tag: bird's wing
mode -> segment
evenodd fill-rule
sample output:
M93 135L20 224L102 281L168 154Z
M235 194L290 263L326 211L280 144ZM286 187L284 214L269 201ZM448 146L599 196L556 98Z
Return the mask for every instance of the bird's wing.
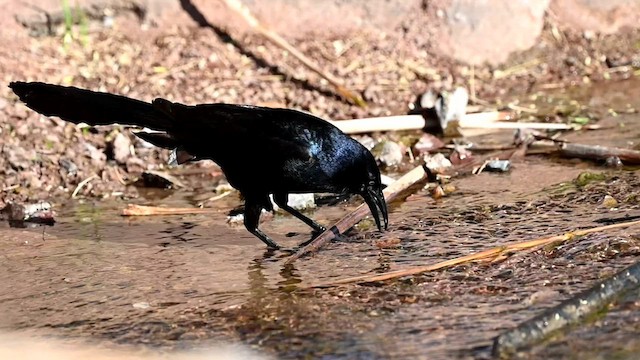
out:
M196 156L207 155L220 158L230 151L242 154L246 153L250 157L273 164L281 159L292 161L308 161L320 152L322 148L331 145L326 142L331 139L331 133L335 131L335 127L327 122L314 116L293 110L226 104L208 104L193 106L173 104L170 111L177 123L172 133L176 139L188 139L191 144L182 144Z

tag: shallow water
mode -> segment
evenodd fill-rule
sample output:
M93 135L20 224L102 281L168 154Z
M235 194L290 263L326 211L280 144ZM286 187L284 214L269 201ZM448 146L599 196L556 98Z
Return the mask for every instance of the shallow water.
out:
M68 202L57 205L57 222L54 227L21 229L0 225L0 289L0 330L29 332L36 335L72 338L105 346L150 345L159 351L207 346L218 342L247 344L260 353L285 358L487 358L493 337L638 260L640 253L640 231L637 227L592 234L555 248L516 254L502 262L465 265L383 284L370 284L308 289L308 284L327 283L343 278L438 262L496 246L602 225L602 220L640 215L638 171L609 170L592 163L528 158L505 174L484 174L454 180L456 192L436 202L424 189L391 208L389 232L381 233L373 230L369 219L342 241L331 244L312 257L303 259L290 266L283 265L288 253L269 251L242 227L228 226L225 214L239 202L235 197L213 205L216 213L204 215L120 218L121 202ZM615 351L628 359L640 346L636 338L639 313L638 301L629 300L612 307L610 314L565 337L534 349L531 354L560 359L575 351L590 359ZM603 144L627 144L640 133L637 113L602 119L611 129L572 135L587 142ZM309 239L309 229L294 218L280 214L266 219L260 228L289 248ZM311 216L328 225L358 205L356 200L315 210ZM192 206L193 193L168 192L144 201L153 205ZM606 173L608 180L577 187L571 181L586 170ZM399 247L380 249L375 240L400 238ZM601 205L605 195L614 196L620 204L612 210Z

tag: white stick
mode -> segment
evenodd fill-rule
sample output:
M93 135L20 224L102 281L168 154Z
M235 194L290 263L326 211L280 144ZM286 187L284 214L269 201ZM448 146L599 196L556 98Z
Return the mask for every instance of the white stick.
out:
M503 120L510 120L510 113L497 111L495 112L473 113L465 115L458 123L461 129L537 129L560 130L575 130L581 126L578 125L555 123L525 122L511 122ZM421 115L400 115L394 116L335 121L330 122L346 133L350 134L381 131L390 131L413 130L424 128L426 123L424 119Z

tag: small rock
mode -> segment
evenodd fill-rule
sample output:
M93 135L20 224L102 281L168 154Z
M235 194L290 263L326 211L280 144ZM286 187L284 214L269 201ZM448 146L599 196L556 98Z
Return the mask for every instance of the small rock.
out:
M618 201L613 197L609 195L606 195L603 200L602 203L603 206L607 208L614 208L618 206Z
M34 204L28 204L24 205L10 202L4 208L0 210L0 217L9 221L12 226L17 226L22 227L22 223L26 222L30 222L51 225L55 224L54 215L51 204L47 202L43 202Z
M437 200L445 196L446 194L442 187L439 185L432 190L432 197Z
M116 161L120 164L125 164L127 160L131 154L131 142L129 138L122 133L118 133L113 140L111 144L113 151L113 156Z
M34 171L21 171L19 175L23 183L27 183L29 187L29 188L36 189L40 188L42 185L42 181L40 180L40 176Z
M508 160L491 160L486 163L485 168L486 171L499 172L507 172L510 168L510 161Z
M15 134L22 138L26 138L30 135L32 131L32 127L28 121L24 121L15 128Z
M105 160L106 162L106 155L101 151L91 144L87 142L84 143L85 151L85 155L91 159L93 164L96 165L101 165Z
M70 175L74 175L77 173L78 169L77 165L72 161L69 159L65 158L61 158L58 162L59 165L66 170L66 172Z
M450 184L445 184L441 186L445 194L450 194L456 191L457 190L455 186L456 185Z
M28 151L18 146L14 146L16 147L5 148L3 153L6 153L7 160L12 168L17 171L20 171L28 169L31 167L31 163L36 155L34 150Z
M376 145L372 150L378 160L385 166L389 167L396 166L402 163L403 158L403 154L402 147L398 143L390 141L385 141Z
M367 135L365 135L360 137L356 140L359 142L366 148L369 150L373 149L376 143L374 139L371 137Z
M31 110L26 107L27 106L21 103L18 103L13 110L13 116L20 119L24 119L28 117Z
M433 151L441 148L445 145L443 141L437 137L431 134L425 133L421 137L418 141L414 146L414 149L420 154Z
M453 165L460 165L472 162L474 159L473 153L465 147L457 145L454 149L451 154L449 158Z
M623 165L623 163L619 157L615 156L611 156L606 159L605 164L608 167L615 167L613 168L622 167Z
M137 309L148 309L150 306L151 305L147 302L136 302L138 303L133 303L132 306Z
M137 157L129 157L126 161L126 166L127 172L132 173L141 173L147 169L147 164L141 159Z
M241 214L229 215L227 218L227 223L230 225L239 225L243 224L244 220L244 215L243 213L239 213Z
M432 155L428 155L424 156L425 166L429 169L437 173L443 170L452 166L452 164L450 160L446 158L444 154L439 153Z
M314 193L306 193L304 194L289 194L287 204L293 208L297 210L303 210L312 208L316 208ZM275 210L279 208L273 201L272 196L270 196Z

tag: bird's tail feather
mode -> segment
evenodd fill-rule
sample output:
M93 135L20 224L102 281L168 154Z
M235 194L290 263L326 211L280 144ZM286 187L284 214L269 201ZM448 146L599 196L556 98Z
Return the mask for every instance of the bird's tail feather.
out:
M28 107L46 116L57 116L64 120L76 123L84 122L90 125L105 125L117 123L125 125L135 125L161 131L169 130L172 126L172 117L168 113L156 109L152 104L122 96L99 92L38 82L11 82L9 86Z

